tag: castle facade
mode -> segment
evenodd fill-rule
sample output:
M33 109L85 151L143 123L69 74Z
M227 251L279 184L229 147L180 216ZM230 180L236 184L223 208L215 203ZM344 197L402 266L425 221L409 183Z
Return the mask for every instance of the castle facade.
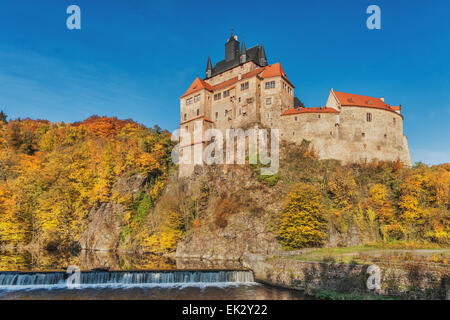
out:
M195 138L187 145L180 144L181 151L187 146L208 144L203 135L195 137L194 130L200 125L203 131L212 128L221 130L243 128L258 122L266 127L280 130L280 139L301 144L303 139L311 141L313 148L320 159L336 159L346 163L377 160L390 161L399 160L408 166L412 165L406 136L403 133L403 117L401 113L401 106L392 106L386 103L384 99L330 90L325 107L306 107L294 96L294 86L288 78L280 63L268 64L264 46L258 45L247 49L244 42L240 44L233 32L225 45L225 59L213 65L208 57L205 79L201 79L197 77L185 93L180 98L180 128L188 131Z

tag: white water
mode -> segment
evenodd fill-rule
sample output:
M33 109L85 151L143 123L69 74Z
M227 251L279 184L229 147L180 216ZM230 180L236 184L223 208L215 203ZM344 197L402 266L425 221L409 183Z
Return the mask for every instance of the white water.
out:
M250 285L255 284L252 271L187 271L179 270L177 271L134 271L126 272L122 271L100 272L81 272L79 277L80 281L72 285L67 284L68 273L62 272L28 272L24 273L20 272L0 272L0 290L54 289L65 289L69 288L73 289L96 288L122 288L145 287L179 287L181 288L193 286L201 287L216 286L220 287L240 285L245 284Z

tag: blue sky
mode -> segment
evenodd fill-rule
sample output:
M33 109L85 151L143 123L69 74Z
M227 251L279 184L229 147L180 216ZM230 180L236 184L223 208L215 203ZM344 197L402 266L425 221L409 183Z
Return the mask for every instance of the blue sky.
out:
M0 4L0 107L12 118L27 117L69 122L81 120L95 114L131 118L148 126L158 125L169 130L176 129L179 119L179 99L197 75L203 78L208 55L216 62L224 58L224 46L232 25L240 41L244 39L248 48L263 41L270 64L280 60L289 78L296 85L295 94L308 106L324 105L330 88L340 91L385 98L388 104L401 105L405 120L404 125L413 160L432 164L450 162L450 40L450 1L363 0L307 1L173 1L114 0L102 1L80 0L44 0L34 1L2 0ZM75 3L81 8L82 30L66 29L66 7ZM366 26L366 9L371 3L381 7L381 30L369 30Z

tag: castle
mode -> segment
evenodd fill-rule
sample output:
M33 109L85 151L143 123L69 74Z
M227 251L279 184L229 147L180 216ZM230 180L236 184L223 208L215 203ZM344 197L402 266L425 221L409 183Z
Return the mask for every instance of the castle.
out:
M386 103L384 99L335 91L331 89L324 107L305 107L294 94L294 86L288 78L280 63L269 65L263 44L247 49L243 40L242 46L233 32L225 45L225 59L213 65L209 56L204 80L197 77L185 93L180 98L180 129L186 129L191 135L200 123L203 131L214 128L224 131L231 128L241 128L253 123L261 123L266 127L280 129L280 139L301 144L303 139L311 141L312 146L320 159L337 159L345 163L377 160L392 161L399 160L408 166L412 166L407 140L403 132L403 117L401 113L401 106L392 106ZM207 143L201 136L188 145L203 144ZM181 143L181 151L186 146Z

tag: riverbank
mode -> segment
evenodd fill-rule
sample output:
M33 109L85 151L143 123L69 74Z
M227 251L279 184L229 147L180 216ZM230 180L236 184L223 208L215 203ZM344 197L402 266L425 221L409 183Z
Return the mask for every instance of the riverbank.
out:
M243 265L253 271L257 281L286 288L301 290L308 294L319 298L356 299L372 298L377 297L407 299L450 299L450 265L445 257L449 254L449 250L381 250L356 254L348 248L340 257L352 257L351 260L339 259L337 254L321 261L312 261L311 257L318 257L322 249L291 252L286 252L277 256L249 255L243 259ZM368 282L375 283L376 273L368 274L373 270L379 270L379 289L368 290Z

